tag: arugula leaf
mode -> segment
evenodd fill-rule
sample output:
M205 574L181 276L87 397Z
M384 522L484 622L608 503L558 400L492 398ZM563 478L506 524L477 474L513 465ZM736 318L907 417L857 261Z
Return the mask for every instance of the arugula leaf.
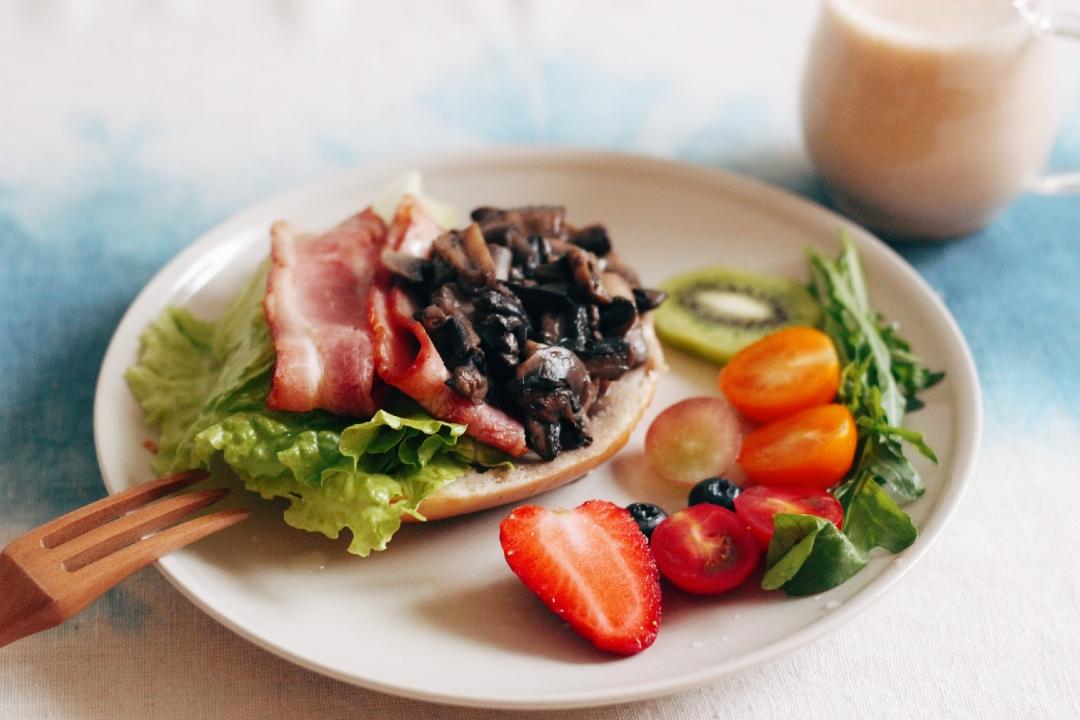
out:
M904 428L899 428L886 424L878 390L875 386L868 389L858 388L849 407L856 418L856 423L860 438L860 449L855 467L863 472L851 473L846 481L834 494L842 497L846 485L859 483L862 474L869 474L878 482L886 485L903 502L912 501L924 493L925 487L920 475L904 454L901 440L909 442L933 462L937 462L936 454L924 441L921 433Z
M853 245L845 234L841 254L835 263L829 263L811 250L810 260L813 283L811 291L821 304L825 319L824 328L836 344L843 367L854 362L866 375L863 386L877 386L881 396L881 402L888 424L901 425L906 401L891 371L891 350L879 332L880 318L870 306L860 263Z
M854 490L846 509L845 516L844 531L855 547L867 552L875 547L882 547L893 553L899 552L909 546L917 538L917 531L909 517L896 503L878 482L865 482Z
M767 571L763 577L762 588L768 590L783 588L788 595L799 596L819 593L843 583L864 567L868 561L867 553L829 521L813 515L797 514L779 514L774 517L775 531L767 553Z
M773 590L781 588L796 575L812 552L817 535L828 521L813 515L801 514L776 514L774 518L774 533L767 550L766 561L767 572L764 574L761 585L764 590Z
M842 233L842 249L837 259L830 262L811 250L809 257L812 279L811 292L823 309L824 329L836 346L842 365L839 398L854 414L859 435L856 462L844 481L832 491L845 512L843 534L825 520L793 519L814 517L777 515L762 586L766 589L782 588L791 595L821 592L842 583L867 563L870 550L878 546L895 553L909 546L917 538L917 530L897 501L910 502L926 491L922 478L904 453L905 442L935 464L938 458L921 434L902 426L905 413L924 406L917 394L942 380L945 374L927 369L899 334L896 326L885 321L871 306L862 267L851 240Z
M933 386L945 378L945 372L932 372L922 364L918 357L911 352L910 346L898 333L898 329L894 323L880 327L881 336L891 351L891 372L907 400L905 411L910 412L923 408L924 404L917 396L919 392Z

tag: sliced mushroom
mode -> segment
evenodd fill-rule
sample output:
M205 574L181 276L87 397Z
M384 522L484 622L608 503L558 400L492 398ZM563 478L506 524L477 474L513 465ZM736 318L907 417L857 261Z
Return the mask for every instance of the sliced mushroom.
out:
M554 344L558 343L565 333L565 327L563 313L555 310L544 312L541 316L540 321L536 333L536 339L540 342L547 344Z
M499 281L507 281L510 276L510 272L513 261L513 253L509 248L499 245L488 243L488 250L492 258L495 271L495 279Z
M495 247L506 247L511 253L510 278L518 280L530 277L536 268L550 259L550 247L546 239L540 236L527 236L518 226L504 224L491 227L482 228L484 237L490 248Z
M570 312L565 314L565 320L563 336L558 340L559 344L575 351L583 350L592 338L592 331L590 323L590 315L588 307L583 305L575 305Z
M531 329L530 319L519 299L503 286L478 291L474 297L474 324L481 340L481 344L487 357L497 359L503 368L511 371L520 361L522 350ZM497 369L489 362L489 369Z
M601 225L591 225L583 228L569 230L569 241L575 245L594 254L598 257L603 257L610 253L612 246L606 228Z
M496 285L495 287L475 290L473 301L479 311L515 317L527 321L529 316L519 297L504 285Z
M474 209L470 212L470 219L474 222L481 224L483 228L497 221L505 219L505 211L495 207L489 206L481 206Z
M571 415L580 408L580 400L588 389L589 379L587 370L581 360L571 351L563 347L529 342L526 348L527 358L517 367L516 376L524 406L531 416L551 422L561 419L567 411ZM565 391L566 404L549 400L547 396L556 391Z
M572 450L592 445L593 439L586 416L583 412L581 416L583 422L565 422L561 423L560 432L560 443L563 449L568 450Z
M494 261L478 225L474 223L461 232L453 231L445 233L434 241L432 249L433 259L448 266L460 281L473 286L489 286L494 284L496 278Z
M596 378L608 380L617 380L630 369L629 356L630 346L624 338L606 338L603 340L590 343L583 349L579 353L581 359L591 376Z
M638 313L633 290L622 276L612 272L605 272L600 276L605 288L612 299L610 303L601 307L601 330L603 335L609 337L620 337L626 334L638 319Z
M602 330L602 307L608 306L600 306L591 303L584 306L588 325L588 331L585 337L586 341L599 340L604 337Z
M519 298L531 316L538 317L547 312L555 310L564 311L573 311L577 304L570 296L570 287L565 284L532 284L524 281L523 283L507 283L507 287Z
M511 395L534 427L534 432L527 432L527 437L533 450L547 459L554 458L552 440L558 441L563 424L571 424L579 437L588 436L588 420L584 408L592 403L595 395L587 369L580 359L572 352L562 347L529 342L527 346L527 357L517 368L511 386ZM559 427L559 431L550 426L540 433L536 423Z
M448 367L455 367L472 361L479 346L479 338L469 322L462 314L448 314L434 304L422 310L418 319L424 326Z
M539 265L534 268L529 275L529 279L539 284L564 284L570 280L565 263L560 260L553 260Z
M523 241L526 236L518 227L508 222L493 222L489 223L481 223L481 230L485 238L485 241L491 244L512 248L515 237Z
M486 399L489 391L489 385L488 378L484 372L473 363L456 367L451 372L451 377L445 382L449 387L461 395L467 398L474 404L480 404Z
M472 284L488 286L493 284L495 279L495 267L493 258L478 225L474 223L467 227L461 236L462 246L476 276L477 280Z
M523 424L526 432L526 440L528 447L538 454L543 460L553 460L561 451L561 423L546 423L530 418L526 418Z
M597 303L606 304L611 301L611 297L605 288L601 278L601 270L599 261L596 256L589 252L575 246L569 246L565 257L572 280L576 286L582 290L587 298Z
M541 264L549 262L554 256L551 243L548 239L541 235L527 235L527 240L537 264Z
M613 298L611 303L601 308L601 330L603 335L607 337L623 337L634 326L638 318L637 310L634 302L621 297Z
M553 238L544 238L547 243L548 249L548 260L556 260L565 256L574 245L564 240Z
M468 305L462 302L457 289L453 284L447 284L438 288L432 295L432 303L417 314L417 319L423 324L443 361L452 374L447 383L450 387L475 403L482 402L488 393L489 385L485 371L486 364L480 338L468 316Z
M637 308L640 313L646 313L658 307L667 297L667 293L661 290L641 288L639 287L633 289L633 295Z
M520 359L522 346L527 335L526 329L516 325L514 319L495 314L490 314L478 318L475 324L486 358L493 360L488 366L494 370L494 363L495 359L502 367L511 370L516 366Z
M380 264L387 270L411 283L423 283L430 272L430 263L424 259L407 253L385 249L380 256Z

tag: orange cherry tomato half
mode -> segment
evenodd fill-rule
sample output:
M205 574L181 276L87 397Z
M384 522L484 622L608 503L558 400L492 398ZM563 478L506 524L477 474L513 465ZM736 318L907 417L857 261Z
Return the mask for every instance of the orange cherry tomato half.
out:
M857 432L853 415L844 405L830 404L804 410L787 418L764 425L745 436L738 461L753 483L765 485L788 485L826 489L838 483L852 466L857 442Z
M770 422L793 414L804 409L832 402L836 396L840 380L840 361L833 342L825 333L810 327L791 327L771 334L739 351L720 372L718 382L721 391L738 410L748 417L761 422Z

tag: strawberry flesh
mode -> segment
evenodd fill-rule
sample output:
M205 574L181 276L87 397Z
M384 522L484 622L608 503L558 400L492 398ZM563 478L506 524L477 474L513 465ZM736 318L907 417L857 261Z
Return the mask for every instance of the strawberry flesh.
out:
M631 655L648 648L655 640L659 626L661 595L658 570L645 537L628 511L607 501L591 499L573 510L554 510L532 505L517 507L500 525L500 540L507 563L524 584L575 631L599 649L622 655Z

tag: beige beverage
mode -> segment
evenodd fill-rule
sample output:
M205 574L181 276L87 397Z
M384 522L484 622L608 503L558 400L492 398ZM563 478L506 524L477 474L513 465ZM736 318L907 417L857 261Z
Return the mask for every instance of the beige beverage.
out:
M1033 28L1007 0L826 0L809 55L802 96L804 130L809 153L825 178L838 205L857 220L885 233L927 239L955 237L981 228L1041 170L1049 152L1057 122L1055 66L1052 43Z

